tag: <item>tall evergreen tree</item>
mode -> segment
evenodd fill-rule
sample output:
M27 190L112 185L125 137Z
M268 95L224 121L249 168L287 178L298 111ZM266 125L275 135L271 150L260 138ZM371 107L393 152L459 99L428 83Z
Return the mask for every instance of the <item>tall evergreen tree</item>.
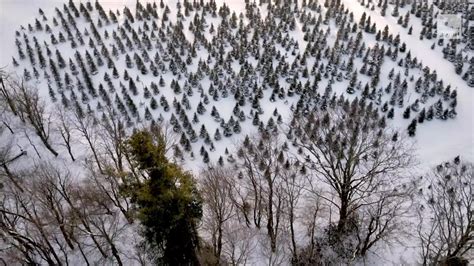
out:
M176 164L170 162L166 156L166 143L164 135L159 128L153 127L148 130L136 131L128 141L128 149L140 169L146 173L147 179L140 184L136 184L138 188L133 196L134 202L138 208L138 217L143 226L143 236L151 248L150 253L158 265L194 265L198 264L197 254L198 244L197 224L202 215L202 205L192 176L183 170Z

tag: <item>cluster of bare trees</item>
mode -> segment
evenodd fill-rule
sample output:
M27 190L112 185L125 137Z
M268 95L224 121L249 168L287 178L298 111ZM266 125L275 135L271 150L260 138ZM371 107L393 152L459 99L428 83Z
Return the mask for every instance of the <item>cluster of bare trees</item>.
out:
M122 265L124 256L128 256L128 250L124 250L122 242L131 227L130 223L124 221L127 217L122 214L117 206L125 207L126 199L112 196L113 192L117 190L116 185L105 182L113 177L91 171L85 180L80 181L80 177L74 175L64 167L59 167L49 163L41 163L24 170L7 173L1 171L0 176L3 181L5 176L9 175L15 182L3 182L0 214L0 228L2 244L2 256L8 264L18 262L28 264L40 264L44 263L58 265L73 263L79 263L90 264L109 261Z
M290 155L287 144L279 139L277 135L263 134L254 138L246 138L238 150L238 162L234 165L224 168L217 166L211 166L201 173L200 181L205 213L203 220L203 230L208 233L214 256L218 258L221 263L229 263L235 265L244 263L253 256L265 257L271 265L287 263L291 260L295 261L298 254L299 240L296 223L301 222L302 218L301 212L306 205L319 206L318 198L308 194L305 186L308 180L306 167ZM315 230L315 223L307 222L308 228ZM311 208L312 217L317 216L318 210ZM254 250L257 246L259 251Z
M326 111L318 110L306 116L295 116L285 140L281 136L263 131L258 137L245 139L237 150L238 162L225 170L213 167L203 173L201 183L210 221L212 241L216 257L222 257L223 233L224 225L230 221L237 221L249 228L265 228L268 250L275 256L281 252L281 245L293 263L312 264L330 260L323 257L324 249L338 250L336 256L351 260L365 256L370 249L379 242L392 240L404 230L404 216L409 211L415 183L410 181L408 172L414 161L409 143L401 136L386 126L384 119L378 116L378 111L355 100L353 104L343 103L339 107Z
M126 137L126 129L124 118L109 107L105 107L100 118L93 113L82 114L78 112L73 108L66 108L59 106L47 108L45 101L40 98L36 87L32 87L21 80L8 75L4 72L0 72L0 104L2 113L3 127L8 128L12 134L23 133L35 150L40 159L42 152L36 146L29 129L33 129L37 136L48 150L55 156L59 155L58 147L53 147L52 139L58 139L54 145L64 147L71 160L75 161L78 155L83 155L83 149L74 152L74 146L88 147L88 151L92 153L95 164L102 173L106 170L105 164L109 164L119 172L123 172L125 156L123 144ZM23 125L18 126L14 118L18 118Z
M141 255L131 255L129 249L135 246L128 240L130 247L124 247L126 236L133 235L133 215L129 199L122 189L136 174L122 161L127 161L124 145L126 136L124 124L121 117L105 110L100 122L92 115L82 116L69 109L48 109L38 95L38 91L15 79L7 76L2 72L0 76L0 101L2 120L2 139L12 140L3 142L0 148L0 187L1 201L0 213L1 255L5 263L46 264L89 264L111 262L122 265L124 261L139 259ZM67 153L74 164L70 164L67 157L55 160L43 155L49 150L56 158L62 152ZM37 154L27 154L24 143L18 141L26 137ZM53 149L52 138L59 139ZM88 154L92 154L92 160L88 159Z
M58 156L58 153L51 143L51 132L53 127L52 116L46 107L46 103L39 97L38 90L27 86L22 80L11 78L3 72L0 72L0 95L2 103L3 113L7 110L15 116L19 118L24 124L27 124L32 127L46 149L50 151L54 156ZM12 127L4 119L3 124L13 132Z
M280 136L264 132L256 138L246 138L237 150L238 162L225 170L212 166L202 174L201 186L206 205L206 223L215 256L225 261L235 262L221 250L229 244L225 234L226 225L230 224L235 228L264 228L266 241L258 241L260 250L267 250L268 264L282 263L280 252L287 252L293 263L308 265L330 262L352 261L365 256L380 242L390 242L409 233L410 221L413 217L414 203L418 181L411 177L410 172L415 162L411 147L406 138L386 126L385 122L372 107L356 101L351 104L341 103L339 108L311 113L306 116L295 116L287 136L291 144L281 140ZM461 163L458 157L453 162L441 164L429 175L427 191L420 190L426 201L420 210L418 236L420 240L423 264L464 265L472 259L474 223L473 218L473 164ZM297 231L304 227L305 237L301 238ZM324 257L332 253L336 258Z
M340 107L321 112L314 112L307 116L298 116L293 119L291 134L295 135L294 142L301 153L313 179L324 183L327 187L318 195L337 210L338 216L335 220L337 226L332 229L332 235L337 239L342 238L346 239L351 235L354 239L349 245L342 249L345 254L349 254L353 257L364 256L370 248L380 240L388 240L403 229L403 216L411 205L411 196L415 186L407 174L414 163L414 159L410 145L405 138L386 126L385 117L379 117L379 112L370 106L356 100L351 103L346 102L340 103ZM321 188L321 184L316 183L316 194Z
M420 223L418 227L418 234L421 246L421 256L423 265L432 265L436 264L447 265L468 265L474 258L474 164L462 162L458 156L453 161L444 163L439 165L427 176L426 186L420 191L424 198L419 210L419 215Z

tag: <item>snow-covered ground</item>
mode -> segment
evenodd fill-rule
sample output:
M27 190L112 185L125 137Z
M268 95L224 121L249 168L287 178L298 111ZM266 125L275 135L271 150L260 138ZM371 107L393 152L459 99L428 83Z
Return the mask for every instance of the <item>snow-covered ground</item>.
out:
M474 89L467 86L460 76L455 75L453 66L445 60L439 48L432 51L430 42L420 41L417 34L408 35L407 30L398 25L396 19L390 16L382 17L378 11L370 11L353 0L343 0L349 10L354 13L354 20L358 21L364 11L368 14L377 25L377 29L383 29L385 25L389 26L391 34L400 34L401 42L405 42L412 55L417 57L424 65L437 72L438 78L443 80L445 85L451 84L452 89L456 89L458 94L457 118L444 121L435 119L431 122L418 125L417 132L415 137L417 157L419 164L419 172L424 171L443 161L449 160L458 155L469 161L474 161ZM34 20L38 15L39 7L49 16L54 15L54 7L61 6L67 1L55 0L0 0L0 63L0 67L6 66L8 70L13 70L11 56L18 57L15 45L15 32L21 24L25 27L30 23L34 26ZM416 255L416 251L412 245L396 246L389 257L382 264L404 264ZM232 112L235 102L232 97L218 101L207 106L207 115L214 104L222 117L228 120ZM295 100L290 99L286 104L281 102L273 103L266 101L262 104L265 110L262 121L266 122L277 105L280 110L287 110L283 115L286 120L290 116L289 107ZM134 10L135 0L100 0L101 4L105 10L122 10L125 5ZM241 140L245 134L240 134L216 143L216 154L223 154L226 147L230 148ZM200 139L193 149L197 159L185 163L187 167L196 171L203 166L198 153L198 149L202 143ZM407 122L401 116L403 109L399 108L393 121L389 121L394 127L398 127L402 130L406 130ZM244 10L244 2L235 0L230 1L218 0L218 5L225 3L229 5L232 11L240 12ZM219 124L207 118L200 124L205 124L211 137ZM397 64L389 63L383 66L383 73L381 77L381 86L385 87L388 83L386 75L392 66ZM257 130L250 124L247 118L247 127L241 129L243 133L251 134ZM347 82L334 85L334 90L340 93L344 93ZM121 74L125 68L125 61L122 56L116 63ZM70 45L64 44L61 52L68 57L73 57L67 50ZM364 34L364 39L370 43L375 43L375 38L371 35ZM303 43L301 32L297 32L291 36ZM171 91L161 93L167 96L170 104L174 96ZM190 101L194 109L199 99L196 94ZM152 77L144 77L141 81L145 84L157 79ZM176 6L176 0L163 1L171 7ZM42 96L48 97L47 88L43 82ZM202 86L207 90L209 79L204 79ZM329 37L329 41L335 41L335 31ZM172 77L168 74L165 78L168 86ZM320 85L320 90L326 86L327 82L325 79ZM420 27L415 23L414 32L420 32ZM377 258L371 258L370 264L376 264ZM101 69L97 77L102 78L104 73ZM419 75L420 70L413 70L412 74ZM137 86L141 89L144 85L137 82ZM217 157L211 154L212 159L216 161ZM187 117L192 120L192 113ZM18 69L20 76L22 68ZM265 95L268 99L268 90ZM78 3L87 1L74 1ZM195 63L191 68L196 67ZM367 81L363 76L362 80ZM121 90L116 86L117 91Z
M373 11L369 10L353 0L344 0L345 4L358 20L364 11L372 17L373 21L377 23L378 28L382 29L386 24L390 27L390 31L395 34L400 34L402 42L406 42L409 50L422 61L424 65L429 66L432 70L436 70L439 77L458 91L458 115L456 119L445 121L438 121L419 126L416 141L419 162L423 169L458 155L470 160L474 161L474 90L468 87L461 77L454 74L453 66L444 59L440 50L430 50L431 43L420 41L417 34L408 35L407 30L398 25L396 19L389 15L381 17L377 9ZM68 2L60 0L0 0L0 36L2 40L0 44L0 66L11 68L11 56L16 55L15 38L14 32L22 25L26 27L28 23L34 24L33 18L38 15L38 9L42 8L46 13L53 14L53 8ZM102 0L101 3L104 9L120 10L127 4L133 11L135 0ZM232 11L240 12L244 9L243 1L235 0L228 1L218 0L218 4L225 3L230 6ZM175 6L175 0L163 1L170 6ZM414 32L419 32L416 22ZM87 1L74 1L78 3ZM390 9L386 14L390 14Z
M359 2L351 0L342 0L354 14L355 18L360 18L363 12L372 17L372 20L377 23L378 28L383 29L387 24L393 34L400 34L402 42L406 42L409 50L422 61L424 65L429 66L432 70L436 70L439 77L458 91L458 115L456 119L447 121L431 123L425 125L419 128L419 133L416 138L417 142L417 149L421 165L425 167L431 167L432 165L454 157L460 155L471 161L474 161L474 89L467 86L460 76L454 73L454 67L444 59L440 49L434 50L430 49L431 42L419 40L418 34L408 35L408 29L403 28L397 24L397 18L387 15L383 18L378 10L372 11L359 4ZM414 33L420 32L422 26L418 23L414 23ZM387 14L392 13L389 7ZM412 21L417 18L411 17Z

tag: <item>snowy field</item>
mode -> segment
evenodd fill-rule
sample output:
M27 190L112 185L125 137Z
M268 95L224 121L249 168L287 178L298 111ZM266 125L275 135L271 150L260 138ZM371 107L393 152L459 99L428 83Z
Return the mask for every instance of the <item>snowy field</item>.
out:
M408 35L407 30L396 24L396 18L389 16L381 17L379 12L367 10L356 1L347 0L343 1L358 19L365 11L373 17L380 29L388 24L392 33L400 33L401 40L406 42L413 55L418 56L424 64L437 71L439 77L458 91L458 117L453 120L429 123L418 128L418 133L415 138L420 166L424 169L429 168L433 165L459 155L471 161L474 161L474 90L468 87L461 77L454 74L453 67L443 58L439 49L434 51L430 49L431 43L420 41L416 34ZM14 31L18 29L20 25L26 25L33 22L32 18L37 16L39 7L52 14L54 7L62 5L66 1L56 0L0 0L0 13L2 22L0 26L0 35L2 39L0 46L0 66L11 67L11 56L16 52ZM103 9L121 10L125 4L133 10L135 0L102 0ZM226 3L235 11L244 10L242 1L233 0L231 1L216 1ZM177 1L163 1L171 6Z
M238 60L231 59L230 67L225 71L221 68L215 73L205 74L193 88L184 80L201 68L197 62L202 61L214 66L219 55L210 55L204 46L198 47L197 58L191 58L187 50L189 61L187 70L175 75L167 62L157 77L151 74L142 75L139 70L129 66L124 53L114 56L114 64L120 76L111 80L115 90L110 89L110 98L114 103L114 97L126 101L124 93L129 81L122 76L126 69L139 92L131 97L138 108L138 115L131 118L130 124L139 127L141 121L146 120L150 100L145 91L151 90L153 82L158 84L161 76L165 85L159 87L159 93L152 93L159 106L151 111L151 118L156 119L161 118L168 122L175 114L182 123L183 119L178 113L165 111L161 99L165 99L173 111L178 101L184 106L189 105L186 109L186 119L192 120L194 115L199 120L191 122L194 133L180 131L182 154L179 163L196 174L206 167L207 151L211 162L216 162L222 156L226 164L236 152L234 148L241 144L246 135L256 135L259 125L252 124L256 112L261 111L259 118L266 125L280 116L281 127L288 127L294 108L298 103L298 98L284 95L279 99L270 99L274 93L269 89L260 92L262 96L258 107L249 107L252 96L247 96L247 105L241 108L243 118L240 122L240 129L235 131L233 119L238 120L239 113L235 112L236 101L232 92L239 89L240 79L230 72L243 73L243 68ZM377 30L383 30L387 25L391 35L399 35L399 42L406 44L406 51L400 53L396 61L386 58L380 69L380 81L374 89L370 101L379 110L395 97L387 87L391 88L394 78L388 75L393 68L397 76L406 82L408 89L401 97L402 104L392 104L395 116L387 119L387 124L405 134L412 119L417 119L421 109L430 109L440 101L446 113L451 112L451 116L418 123L415 136L409 138L415 144L416 164L413 175L421 174L441 163L459 156L465 161L474 162L474 88L468 86L465 80L455 73L454 66L444 58L440 47L431 50L432 42L420 40L421 23L418 18L411 17L410 23L413 27L413 34L408 34L408 30L397 23L397 18L389 15L382 17L379 9L371 10L354 0L341 0L354 16L354 22L358 22L364 12L377 26ZM0 66L12 75L23 76L25 67L32 73L28 58L19 60L15 39L23 41L25 32L33 48L32 37L37 37L40 44L50 42L49 34L42 32L28 33L28 24L35 25L35 19L40 18L38 8L42 9L49 19L56 15L54 8L61 8L67 1L55 0L0 0ZM390 246L377 246L375 250L378 254L370 254L362 264L377 265L412 265L413 259L419 254L416 243L394 243ZM359 87L354 94L345 92L350 81L349 71L338 69L339 77L325 75L317 86L319 93L342 95L350 101L364 94L360 88L372 81L370 76L362 74L358 76ZM294 39L298 47L278 45L276 51L282 55L288 66L297 61L308 43L304 38L303 24L297 21L295 30L288 33L292 43ZM421 93L415 91L416 81L423 78L423 67L429 67L431 73L436 70L436 78L428 84L441 82L452 90L443 97L442 92L432 95L421 101ZM58 136L50 141L61 151L57 161L72 171L82 171L80 161L92 156L85 151L83 138L76 143L73 150L78 160L72 164L60 140ZM40 69L39 78L29 81L39 88L39 93L52 107L51 90L55 91L60 103L59 93L64 93L68 98L81 97L79 91L63 92L52 79L46 82ZM118 19L120 26L124 19L123 7L128 6L134 15L136 0L101 0L100 3L106 12L120 10ZM68 41L60 43L51 50L54 58L55 48L59 51L67 63L77 50L84 58L90 37L85 37L85 45L72 49ZM23 137L3 137L0 140L18 142L20 149L28 150L29 159L33 158L36 148ZM245 0L217 0L217 5L227 4L232 12L245 12ZM197 116L198 109L212 83L220 91L214 99L209 92L210 103L204 104L206 111ZM101 81L107 90L104 75L112 75L106 64L98 68L92 79L95 84ZM408 52L421 63L409 69L396 64L400 58L405 58ZM297 82L291 80L290 75L278 77L278 83L283 91L291 91ZM337 41L335 21L331 20L329 24L321 27L332 29L324 41L330 46ZM377 50L382 42L375 40L375 34L362 33L362 39L372 49ZM83 100L82 108L90 107L99 113L96 107L106 102L103 97ZM247 264L260 265L267 262L260 255L265 252L257 248ZM220 22L220 18L207 17L206 39L211 40L217 33L209 33L209 23L216 27ZM265 86L260 69L252 77L252 84L245 83L241 86ZM188 44L194 41L193 33L188 28L192 19L185 19L183 31ZM199 135L203 125L208 130L211 145L202 135L190 144L188 139L195 133ZM177 0L162 1L171 8L170 21L177 22L176 11ZM315 76L300 77L303 67L296 67L297 75L302 84L315 82ZM118 27L114 24L100 27L100 35L109 34ZM218 129L221 135L226 125L233 128L229 136L215 137ZM305 240L303 225L299 224L296 229L300 242ZM354 69L361 69L363 65L362 54L355 59ZM250 55L248 59L250 67L257 69L258 59ZM163 49L159 45L149 53L152 62L157 49L163 57ZM173 91L170 87L175 79L184 92ZM111 50L115 42L112 38L104 38L106 46ZM135 243L136 239L119 247L124 251ZM312 66L318 60L309 55L307 65ZM213 106L221 116L217 118L210 115ZM227 43L221 50L229 53L233 48ZM248 235L265 235L261 232L247 230ZM143 26L137 22L132 28L141 32ZM412 116L403 118L405 110L411 108ZM81 32L87 23L82 19L78 25ZM400 8L400 15L409 12L410 7ZM256 49L263 53L266 49L261 42ZM407 219L412 227L418 222L411 217ZM223 96L221 92L227 89L231 91L230 96ZM341 58L345 64L351 55L345 54ZM140 49L127 51L131 58ZM20 66L13 66L12 57L19 61ZM211 75L219 76L219 82L211 80ZM262 7L261 13L264 17L269 11ZM55 26L51 31L56 34L61 27ZM473 57L473 51L468 51L466 56ZM387 14L391 13L393 6L387 8ZM382 116L388 116L386 110L381 112ZM134 227L126 227L133 234ZM87 2L76 0L77 5ZM279 60L273 59L274 68ZM22 33L15 37L17 29ZM67 68L60 74L69 73ZM457 96L450 94L455 89ZM259 242L254 236L251 241ZM145 3L154 1L140 0ZM357 36L351 32L351 38ZM49 153L45 158L53 157ZM126 233L120 239L126 239ZM326 74L332 72L326 69ZM453 107L453 101L458 104Z

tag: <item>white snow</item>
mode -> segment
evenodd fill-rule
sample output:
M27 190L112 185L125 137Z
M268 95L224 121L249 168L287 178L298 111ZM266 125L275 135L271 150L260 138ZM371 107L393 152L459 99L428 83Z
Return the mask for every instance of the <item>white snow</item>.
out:
M387 15L382 17L378 9L372 11L360 5L359 1L349 0L342 0L352 13L353 12L356 19L360 18L365 11L367 16L371 16L373 22L376 22L378 29L383 29L387 24L392 33L396 34L400 34L401 42L406 42L408 48L414 56L418 57L424 65L429 66L431 70L436 70L438 75L446 84L451 84L452 88L456 88L458 92L458 115L456 119L445 121L438 121L426 124L417 128L417 149L421 165L425 169L435 164L454 158L455 156L460 155L470 161L474 161L474 89L467 86L466 82L462 80L460 76L454 73L454 67L444 59L440 50L431 50L430 46L433 42L425 41L420 41L418 34L421 30L421 24L412 22L418 18L411 16L411 24L414 24L413 31L413 35L408 35L408 29L403 28L397 24L397 18L391 16L391 5L387 10ZM409 6L404 9L400 9L400 14L404 14L409 10Z
M419 40L418 36L421 26L417 23L412 22L417 18L411 17L411 24L415 24L414 29L415 34L408 35L407 30L397 24L397 19L389 15L390 7L385 17L381 17L378 10L370 11L353 0L342 0L350 11L354 13L354 18L358 21L364 11L371 16L373 22L377 22L377 29L383 29L385 25L389 26L391 33L400 34L401 42L405 42L409 51L432 70L436 70L438 77L443 80L445 85L450 84L458 93L457 118L445 121L435 120L418 126L415 140L420 172L424 171L443 161L449 160L458 155L469 161L474 161L474 88L469 88L459 75L454 74L454 67L444 59L439 48L431 50L431 42ZM59 0L0 0L0 67L6 66L9 72L12 68L11 63L11 56L18 57L15 45L15 32L21 24L26 27L30 22L34 26L34 20L38 15L38 8L42 8L49 17L54 13L54 8L68 2ZM214 104L223 118L228 121L235 103L234 98L230 96L217 102L210 99L210 104L206 106L207 111L200 124L205 124L212 139L218 124L208 116ZM217 151L210 154L212 160L217 160L218 155L223 155L226 147L230 149L242 140L244 134L253 134L257 129L251 125L251 119L247 119L240 135L225 139L220 142L214 142ZM414 245L406 244L393 246L392 254L381 264L405 264L410 263L410 259L417 256ZM265 112L262 116L264 124L272 114L274 108L278 107L285 119L290 115L289 106L296 101L293 97L288 103L263 101L261 103ZM101 0L100 2L104 9L121 10L126 5L130 7L133 13L136 0ZM203 165L199 152L199 148L204 142L200 139L194 146L195 161L185 161L186 168L198 171ZM232 11L240 12L244 9L243 1L231 0L233 1L218 0L218 5L225 3L229 5ZM407 121L401 118L402 109L397 108L395 120L389 122L402 130L406 129ZM386 75L395 64L387 63L383 68L380 87L385 87L388 83ZM157 79L149 75L136 84L140 92L144 85L148 86L151 81L158 83ZM173 92L160 87L160 95L154 98L158 101L161 95L166 95L171 106L174 95ZM121 75L126 68L123 55L115 64ZM66 50L71 46L67 43L59 46L66 60L71 54ZM341 93L345 90L346 82L334 84L334 91ZM189 99L193 110L199 101L199 94L196 93ZM367 263L375 265L383 258L377 257L371 257ZM303 37L300 31L291 36L303 43ZM375 40L373 36L365 34L364 39L373 44ZM164 78L168 87L170 83L172 75L168 73ZM204 90L208 88L210 81L206 78L202 83ZM176 4L176 0L163 1L173 8ZM95 78L101 80L104 74L103 70L99 69L99 73ZM320 91L325 88L327 81L323 80L319 85ZM208 24L213 23L215 27L219 19L209 19ZM43 96L48 97L47 88L42 84L45 89L41 91ZM336 32L332 32L329 40L334 41ZM266 100L272 91L265 91ZM195 64L189 68L194 71L197 65L195 60ZM131 77L135 77L137 73L129 71ZM117 92L121 91L119 85L115 83ZM414 70L410 74L419 74L419 70ZM139 108L142 118L144 112L143 108ZM409 9L401 9L401 15ZM284 80L280 80L284 86L288 87ZM187 115L191 121L193 112ZM363 83L368 79L360 77ZM300 42L300 50L305 48ZM169 117L170 113L165 113L165 118ZM234 64L234 69L241 67ZM26 140L13 139L18 142ZM200 54L205 59L207 55ZM388 253L389 248L383 250ZM178 101L182 98L176 96ZM180 82L181 88L184 82ZM160 113L163 108L159 107ZM290 55L290 59L295 58Z

